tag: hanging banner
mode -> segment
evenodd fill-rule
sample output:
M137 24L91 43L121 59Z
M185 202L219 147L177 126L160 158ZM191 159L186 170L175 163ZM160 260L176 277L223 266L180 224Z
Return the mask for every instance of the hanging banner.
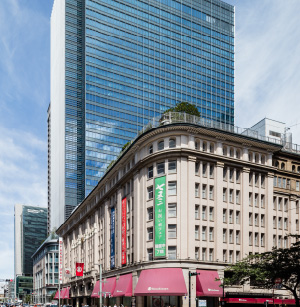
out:
M115 268L115 208L111 208L111 221L110 230L111 234L110 247L111 251L110 255L111 261L111 269Z
M155 234L154 233L155 243L154 241L155 250L154 257L165 257L166 255L166 198L166 176L155 178L155 226L154 230Z
M124 265L126 264L126 248L127 250L126 241L127 231L126 224L127 214L126 216L127 208L126 197L122 199L122 226L121 230L122 246L122 259L121 264Z
M76 263L76 276L83 276L84 264L85 263Z
M63 257L62 253L63 245L62 247L63 243L63 240L60 236L59 239L59 283L62 284L63 270L63 263L62 265Z

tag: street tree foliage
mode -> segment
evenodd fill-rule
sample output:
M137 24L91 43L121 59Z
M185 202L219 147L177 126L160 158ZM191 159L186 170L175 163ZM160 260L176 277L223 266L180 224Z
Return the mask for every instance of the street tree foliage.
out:
M176 106L168 109L163 113L172 112L177 112L186 113L191 115L200 116L200 113L195 105L192 104L187 102L183 102L176 104Z
M290 248L273 248L271 251L260 254L250 255L238 262L229 266L225 271L224 285L232 285L248 283L250 282L251 286L262 288L272 289L275 284L275 279L280 278L282 281L282 288L290 291L293 295L296 301L296 306L299 307L299 295L298 293L300 285L300 235L289 235L289 237L298 240L294 243L292 243Z

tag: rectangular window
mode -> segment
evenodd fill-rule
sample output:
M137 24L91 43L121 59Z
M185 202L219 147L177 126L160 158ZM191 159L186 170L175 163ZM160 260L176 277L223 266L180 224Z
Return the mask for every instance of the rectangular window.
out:
M230 183L231 182L235 181L234 180L234 169L230 169L229 174Z
M148 200L153 199L153 186L151 186L147 188L148 196Z
M229 194L229 202L232 203L233 203L233 191L234 193L233 189L230 189Z
M199 237L199 227L197 224L195 227L195 239L197 240L201 239Z
M205 163L203 163L202 170L202 175L203 177L207 177L207 164Z
M280 189L281 187L281 177L278 177L277 181L277 185Z
M259 240L258 237L258 233L255 233L254 240L255 246L258 246L259 242L257 241Z
M214 209L215 208L211 207L209 209L209 220L212 221L214 220Z
M252 200L253 202L252 198L252 194L250 191L249 196L249 206L252 206Z
M286 178L283 178L282 181L282 186L285 190L286 186Z
M149 248L148 250L147 248L148 260L151 261L153 260L153 248Z
M177 257L176 246L168 246L168 259L173 260L175 260Z
M253 224L253 217L252 213L249 213L249 225L252 226Z
M236 232L236 244L240 244L240 232L238 229Z
M240 251L236 251L236 260L237 262L240 261Z
M209 249L209 261L213 261L213 252L214 254L213 250L214 249Z
M207 228L208 227L204 226L202 228L202 241L206 241L207 239Z
M223 209L223 223L227 223L227 210L225 209Z
M240 191L238 190L236 190L236 204L240 204Z
M300 185L299 181L296 181L296 191L299 191L300 189Z
M210 242L214 241L214 229L215 228L211 227L209 229L209 241L212 241Z
M204 184L202 186L202 199L206 199L207 197L207 190L206 192L207 188L207 186L208 185Z
M223 262L227 262L227 250L223 250Z
M255 193L254 203L255 207L258 207L259 206L258 199L258 195L259 194Z
M202 220L207 220L207 207L206 206L202 206Z
M172 224L173 225L169 224L168 227L168 238L176 238L176 225Z
M195 165L195 175L199 175L200 163L201 162L196 162Z
M172 196L177 195L177 182L175 181L171 182L168 182L168 196Z
M277 177L274 177L273 180L273 186L276 187L277 187Z
M280 196L278 199L278 210L281 211L282 209L282 199Z
M227 202L227 189L225 188L223 188L223 202Z
M200 187L199 183L195 183L195 197L199 197L200 196L200 192L199 189L200 191Z
M232 263L233 261L233 252L231 249L229 252L229 263Z
M282 237L280 236L278 236L278 248L281 248L282 246Z
M252 187L253 183L253 172L250 172L249 175L249 185L251 185Z
M227 181L227 168L224 167L223 170L223 180L226 181Z
M255 174L255 186L258 187L259 183L259 175L257 174Z
M198 260L199 260L199 247L196 247L195 250L195 259Z
M233 243L233 230L229 230L229 243Z
M209 199L212 200L214 199L214 186L209 186Z
M202 261L205 261L206 260L206 256L207 250L206 248L202 248Z
M165 174L165 163L163 162L161 163L157 163L157 175L161 175Z
M265 216L263 213L261 216L261 227L265 227Z
M249 246L252 246L253 244L253 237L252 232L249 232Z
M148 239L149 240L153 240L153 227L149 227L148 229L147 227Z
M284 237L284 241L282 242L284 242L283 247L286 248L288 247L288 242L287 237Z
M259 221L258 216L260 215L256 214L255 213L254 220L254 224L255 226L259 226Z
M284 218L284 229L287 230L288 228L288 219L286 218Z
M273 246L277 246L276 235L273 235Z
M227 230L225 229L223 229L223 243L227 243Z
M151 208L147 208L147 212L148 220L153 220L153 207L149 207Z
M168 164L168 172L169 174L174 173L176 173L177 169L177 161L175 160L173 161L169 161Z
M232 224L234 220L234 216L233 218L234 211L233 210L229 210L229 223Z
M214 165L210 164L210 174L209 174L211 179L214 178Z
M263 195L261 195L261 208L265 208L265 196Z
M195 205L195 219L200 219L200 206L199 205Z
M264 247L265 245L265 236L262 232L261 236L260 241L261 246Z
M240 170L237 170L236 173L236 182L239 183L240 183Z
M287 212L288 210L288 199L284 199L284 211Z
M149 166L151 167L148 167L148 179L154 178L153 177L153 166Z
M275 197L273 197L273 209L276 210L277 208L277 198Z
M278 228L281 229L282 229L282 219L280 216L278 219Z
M168 206L168 216L169 218L176 217L177 215L177 207L176 203L169 203Z
M264 188L265 188L265 175L261 175L261 187Z
M273 216L273 228L275 229L277 225L277 221L275 216Z

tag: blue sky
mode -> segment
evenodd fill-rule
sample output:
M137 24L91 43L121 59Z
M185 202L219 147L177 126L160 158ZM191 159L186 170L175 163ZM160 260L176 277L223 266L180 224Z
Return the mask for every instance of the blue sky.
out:
M31 205L47 206L47 110L50 99L50 18L53 0L0 0L0 213L0 278L13 278L13 240L14 204L19 203ZM300 144L300 103L299 99L300 79L300 21L299 17L300 0L227 0L227 2L236 6L236 78L235 121L237 126L248 127L265 117L271 118L284 122L289 126L299 123L299 125L291 128L294 143Z

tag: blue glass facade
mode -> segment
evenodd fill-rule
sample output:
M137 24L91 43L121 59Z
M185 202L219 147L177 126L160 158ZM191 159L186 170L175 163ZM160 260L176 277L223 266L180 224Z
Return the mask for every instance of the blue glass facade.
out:
M66 0L66 153L66 163L65 198L69 213L95 186L104 173L108 165L116 158L124 144L131 140L144 125L151 119L177 103L187 101L197 105L202 117L229 124L234 124L234 8L230 5L218 0Z

